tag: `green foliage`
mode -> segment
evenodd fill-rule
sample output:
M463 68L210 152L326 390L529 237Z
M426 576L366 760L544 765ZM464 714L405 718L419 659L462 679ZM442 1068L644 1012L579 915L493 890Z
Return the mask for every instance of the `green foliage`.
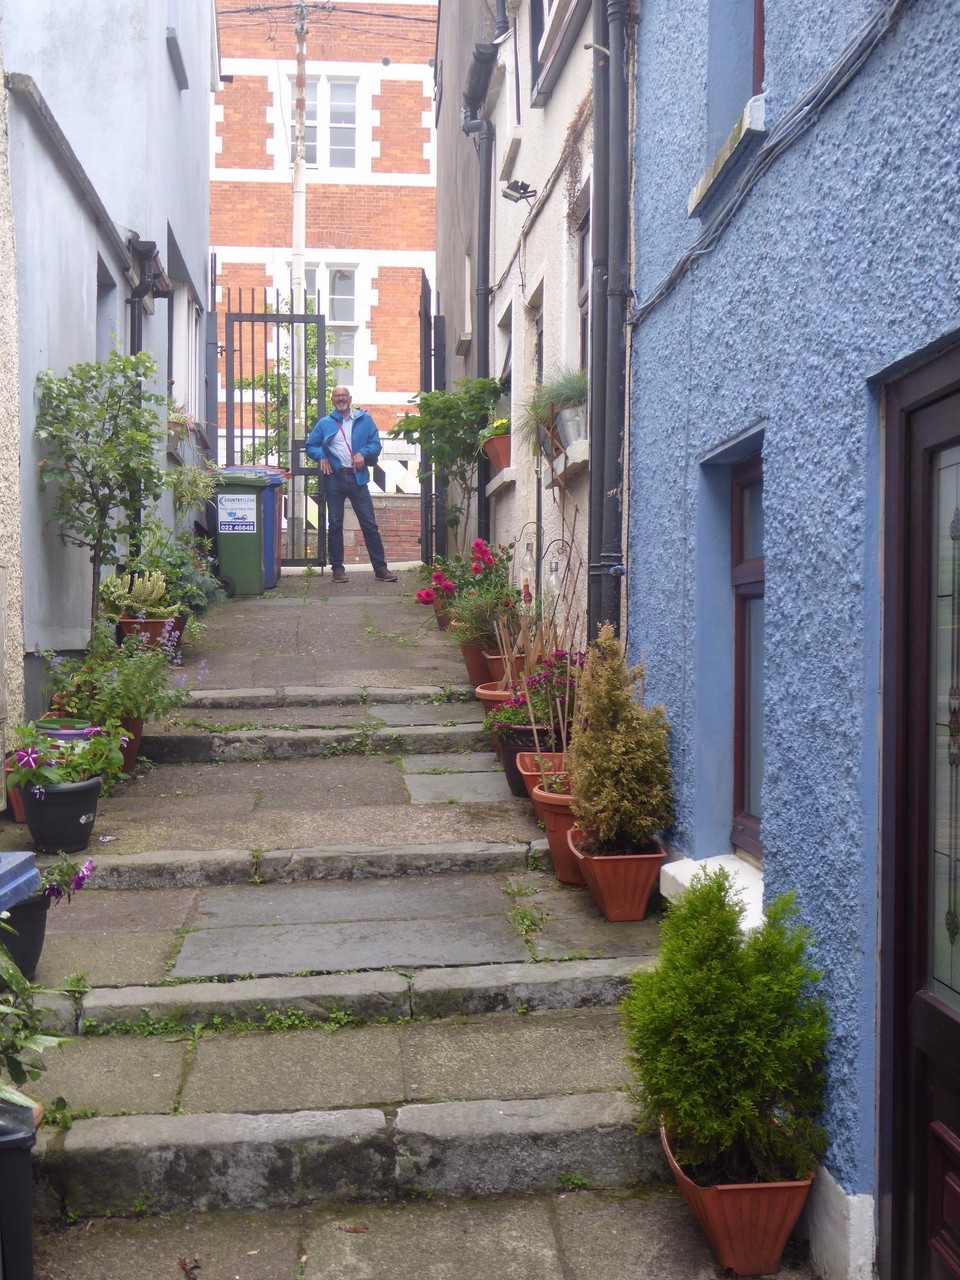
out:
M645 845L655 833L673 822L672 774L668 745L669 726L662 706L646 707L634 700L634 692L644 673L641 665L628 671L622 648L609 624L604 624L595 642L590 646L578 686L575 720L567 765L576 818L591 842L590 852L617 852Z
M825 1150L826 1136L819 1122L824 1084L822 1064L828 1033L827 1010L814 988L821 975L807 960L808 931L797 922L793 895L781 895L769 904L764 924L749 935L742 931L744 907L723 868L711 875L701 871L664 921L659 962L654 970L635 973L622 1005L630 1063L636 1080L636 1098L647 1118L665 1124L679 1161L702 1183L804 1178L810 1174Z
M127 559L124 566L127 572L142 574L161 572L166 580L166 602L177 606L176 612L202 616L214 604L224 599L224 592L211 570L209 561L210 543L185 531L173 535L152 519L147 519L141 537L141 549L136 556Z
M41 1016L33 1001L33 988L17 967L5 946L0 941L0 1101L30 1108L35 1101L21 1092L22 1086L38 1079L45 1069L40 1054L47 1048L59 1045L59 1039L43 1034ZM13 932L10 927L0 918L0 931Z
M115 779L122 771L121 731L117 721L104 723L80 741L58 741L31 722L13 727L13 767L8 776L8 784L22 788L39 788L85 781L100 775Z
M205 462L200 464L187 464L179 466L167 476L166 483L172 494L175 509L179 516L202 507L213 497L216 486L215 473L213 468Z
M148 352L127 355L115 350L106 360L77 364L60 377L46 370L37 377L38 403L36 434L45 447L45 455L39 462L41 485L53 484L55 491L54 514L65 540L90 549L92 566L91 623L97 618L101 564L117 562L119 548L136 528L141 507L160 498L164 481L158 451L165 432L154 406L163 403L163 398L144 389L144 384L156 374L156 362Z
M145 573L119 573L105 578L99 586L100 610L105 617L116 619L122 616L160 619L176 617L180 607L169 600L166 578L161 571L149 571Z
M99 725L130 719L164 715L184 701L187 691L186 682L173 674L168 654L163 647L145 645L135 636L127 636L119 646L114 641L111 628L102 623L95 628L84 655L79 660L48 653L44 654L48 667L47 684L53 706L60 714L81 717Z
M586 372L582 369L561 365L539 385L535 386L533 392L523 406L518 419L517 434L520 441L533 453L540 447L551 458L554 454L553 437L555 433L554 420L555 414L567 408L585 405L588 397L588 381Z
M488 378L475 379L465 378L457 381L454 388L420 393L416 396L418 413L405 415L393 428L393 432L409 443L421 445L439 476L441 487L454 483L459 491L459 504L448 500L446 523L465 535L472 496L472 474L478 452L481 431L504 392L498 379Z

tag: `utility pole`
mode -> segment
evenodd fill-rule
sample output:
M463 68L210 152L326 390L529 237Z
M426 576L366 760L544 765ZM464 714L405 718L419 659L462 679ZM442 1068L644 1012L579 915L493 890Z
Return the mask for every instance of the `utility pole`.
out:
M295 8L297 45L295 95L295 125L292 188L292 272L291 293L292 310L295 315L305 315L306 165L305 152L306 78L306 5L304 0L297 0ZM296 322L292 325L291 346L291 376L289 380L292 402L288 409L288 466L292 471L294 464L294 441L306 437L306 325ZM301 477L291 477L291 511L287 514L293 553L298 556L304 554L299 533L305 528L304 520L302 482Z

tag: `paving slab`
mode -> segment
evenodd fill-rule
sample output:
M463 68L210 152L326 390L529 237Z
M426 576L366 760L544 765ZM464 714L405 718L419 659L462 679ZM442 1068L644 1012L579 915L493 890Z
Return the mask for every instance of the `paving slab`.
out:
M83 1220L66 1227L37 1226L35 1244L35 1280L173 1280L180 1258L201 1263L198 1275L215 1280L319 1280L477 1280L477 1260L482 1258L484 1274L510 1280L715 1280L718 1271L701 1232L676 1190L665 1186L646 1190L642 1196L597 1190L478 1199L439 1198L414 1202L272 1210L268 1213L250 1210L121 1219ZM794 1280L814 1280L817 1271L792 1248L785 1258L782 1273Z
M95 865L94 877L82 893L75 894L68 905L65 900L50 910L47 916L47 937L63 934L115 932L136 933L175 929L186 924L192 915L199 895L194 889L155 890L148 895L134 891L105 892L97 889L97 870Z
M388 880L261 885L242 885L204 889L199 893L194 925L199 930L241 926L409 919L463 918L472 919L482 916L505 916L511 904L503 891L508 876L482 875L447 875L440 881L432 877L409 877L396 881Z
M625 1048L618 1011L594 1010L586 1012L503 1014L472 1019L464 1026L446 1022L401 1028L407 1099L432 1100L485 1099L494 1091L499 1099L529 1098L573 1092L583 1094L624 1089L626 1083Z
M120 986L131 983L150 984L159 982L165 977L168 963L180 944L180 936L173 931L143 931L125 934L108 931L84 931L75 933L61 932L53 933L45 942L38 966L36 981L46 987L60 987L72 974L83 973L91 986L102 987Z
M199 1040L182 1095L181 1108L184 1113L317 1111L338 1108L394 1105L405 1098L400 1042L401 1028L394 1026L344 1028L332 1033L325 1030L303 1030L287 1033L253 1033L215 1036Z
M251 705L205 709L191 704L168 716L157 728L158 732L221 732L225 729L287 728L294 732L309 729L393 725L401 726L477 723L483 720L483 710L478 702L445 702L441 705L422 700L375 702L370 698L341 706L331 701L302 704L281 702L275 693L269 705ZM148 734L148 742L152 742L157 732Z
M190 1047L186 1039L170 1040L153 1037L100 1036L66 1039L59 1050L45 1052L46 1069L30 1091L47 1104L61 1095L73 1112L88 1111L103 1115L134 1114L167 1114L173 1112Z
M486 961L523 960L529 953L520 939L515 936L507 919L490 916L474 920L392 920L339 924L228 928L213 929L187 935L170 976L177 978L345 971L353 969L474 964Z
M420 753L404 755L400 760L400 767L405 775L424 774L498 772L502 771L502 767L491 750L478 752L446 753L440 756L432 753Z
M415 774L405 774L404 779L411 803L415 805L446 803L502 802L508 804L515 801L503 773L486 771L477 773L457 772L449 775ZM526 804L525 799L516 803Z

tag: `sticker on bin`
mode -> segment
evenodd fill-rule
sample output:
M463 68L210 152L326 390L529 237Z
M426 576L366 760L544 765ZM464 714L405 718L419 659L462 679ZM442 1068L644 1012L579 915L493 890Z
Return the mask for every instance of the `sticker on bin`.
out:
M218 533L257 533L257 494L217 494Z

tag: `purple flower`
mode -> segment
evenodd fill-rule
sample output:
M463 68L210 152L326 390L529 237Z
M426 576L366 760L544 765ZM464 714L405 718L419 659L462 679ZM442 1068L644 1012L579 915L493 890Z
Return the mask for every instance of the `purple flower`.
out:
M34 747L19 749L16 754L16 761L18 766L28 768L36 768L39 763L39 753L38 749Z
M88 739L102 735L102 727L98 726L86 726L82 732L84 737Z
M63 890L57 883L49 883L44 890L44 896L51 898L55 902L59 902L63 896Z

